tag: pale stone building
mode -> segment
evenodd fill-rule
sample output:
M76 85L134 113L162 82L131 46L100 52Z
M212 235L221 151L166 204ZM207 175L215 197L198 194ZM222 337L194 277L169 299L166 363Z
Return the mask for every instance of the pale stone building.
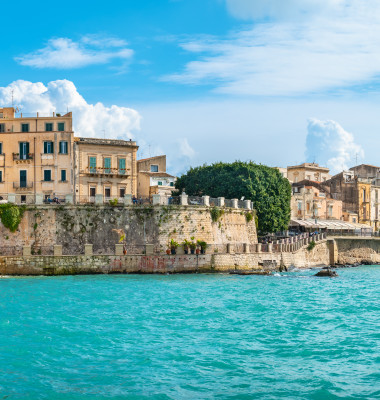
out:
M75 168L76 172L75 177L75 196L74 200L76 203L95 202L96 197L101 198L106 202L117 199L121 202L123 201L125 194L137 195L137 174L136 155L138 147L135 141L131 141L89 138L75 138L74 146Z
M363 224L371 225L371 208L370 204L371 196L371 179L367 178L361 178L360 176L356 175L354 170L347 171L343 171L322 184L327 187L333 198L343 201L344 218L348 218L353 214L357 214L358 221L356 222Z
M167 173L166 170L166 156L164 155L143 159L137 161L138 177L138 190L137 188L138 197L146 198L150 197L154 194L161 194L170 195L174 189L176 177Z
M293 166L287 166L287 172L286 176L289 181L295 183L306 180L317 182L324 182L328 180L331 176L328 168L319 166L317 163L304 163L299 165Z
M13 107L0 108L0 198L18 203L33 203L44 199L57 197L62 198L73 193L74 170L73 165L73 143L72 114L68 113L64 114L54 113L48 116L37 115L29 116L21 114L17 115Z
M292 187L291 210L291 218L294 219L311 219L309 218L327 220L342 220L342 201L333 199L326 187L324 187L316 182L304 180L298 183L293 183Z

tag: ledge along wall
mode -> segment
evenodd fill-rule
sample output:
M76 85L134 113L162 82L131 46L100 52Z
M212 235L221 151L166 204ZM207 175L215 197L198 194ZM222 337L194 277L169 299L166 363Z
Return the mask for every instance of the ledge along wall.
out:
M89 255L65 256L17 256L0 257L0 274L5 275L56 275L89 274L136 273L178 273L211 272L255 271L259 273L276 271L284 267L294 266L300 268L328 265L329 259L329 251L326 241L316 245L312 251L307 251L305 247L293 253L253 253L225 254L211 253L203 255L127 255L123 256Z
M367 237L369 238L357 237L348 237L342 238L336 237L329 240L330 264L350 264L366 262L380 263L380 238L375 238Z
M84 206L54 206L50 205L29 207L25 213L17 231L13 234L0 223L0 247L6 246L22 248L24 246L53 248L56 244L63 246L63 254L68 255L84 254L84 244L92 244L94 254L102 255L115 254L115 246L119 241L120 235L116 230L125 232L127 248L134 248L141 249L141 255L145 244L153 244L157 252L165 253L169 240L173 239L180 242L193 236L197 239L205 241L210 245L220 246L221 245L243 243L253 244L257 242L256 229L254 219L247 223L246 216L246 210L226 208L224 214L216 223L212 221L209 207L191 206L131 206L127 207L97 206L92 205Z

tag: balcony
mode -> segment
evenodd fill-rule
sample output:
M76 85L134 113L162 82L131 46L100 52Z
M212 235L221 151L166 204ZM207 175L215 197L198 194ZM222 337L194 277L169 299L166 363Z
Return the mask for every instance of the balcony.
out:
M88 168L79 172L83 174L94 176L102 176L121 177L128 178L129 176L127 172L127 170L122 170L115 168Z
M13 188L17 190L25 190L33 188L33 182L29 182L31 181L27 182L13 182Z
M33 153L29 153L21 156L20 155L19 153L13 153L13 159L16 163L17 164L30 164L32 161L34 157L34 155Z

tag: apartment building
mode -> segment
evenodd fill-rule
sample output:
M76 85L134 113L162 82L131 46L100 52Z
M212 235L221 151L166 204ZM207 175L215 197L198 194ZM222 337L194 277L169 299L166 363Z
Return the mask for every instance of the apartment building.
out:
M73 164L73 143L74 139L72 125L72 116L70 112L65 114L55 113L48 115L27 115L20 113L16 113L13 107L0 108L0 198L9 199L17 203L35 203L37 196L44 198L62 197L73 192L74 171Z
M164 155L142 159L137 161L138 179L138 197L146 198L150 197L154 194L158 194L171 195L175 185L176 177L167 173L166 170L166 156Z
M295 183L306 180L317 182L324 182L328 180L331 176L329 173L329 168L319 166L319 164L315 163L304 163L299 165L293 166L288 166L286 170L286 176L284 169L279 169L283 176L287 178L290 182Z
M316 182L305 180L297 183L293 183L292 187L291 210L291 219L310 219L333 220L342 220L342 201L333 199L327 188Z
M137 195L137 178L136 155L138 147L134 141L88 138L75 138L74 145L75 179L75 188L74 201L78 203L95 202L96 195L102 195L105 202L116 199L122 201L125 194Z

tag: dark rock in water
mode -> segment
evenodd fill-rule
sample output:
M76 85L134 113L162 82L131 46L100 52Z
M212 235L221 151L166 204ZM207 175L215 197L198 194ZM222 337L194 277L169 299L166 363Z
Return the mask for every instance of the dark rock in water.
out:
M247 271L246 270L242 271L237 270L235 271L230 272L230 274L241 275L271 275L271 273L272 272L268 271L259 270Z
M329 268L325 269L323 269L318 272L315 276L322 277L336 277L338 276L337 272Z
M370 260L364 260L364 258L361 262L361 265L373 265L373 262Z

